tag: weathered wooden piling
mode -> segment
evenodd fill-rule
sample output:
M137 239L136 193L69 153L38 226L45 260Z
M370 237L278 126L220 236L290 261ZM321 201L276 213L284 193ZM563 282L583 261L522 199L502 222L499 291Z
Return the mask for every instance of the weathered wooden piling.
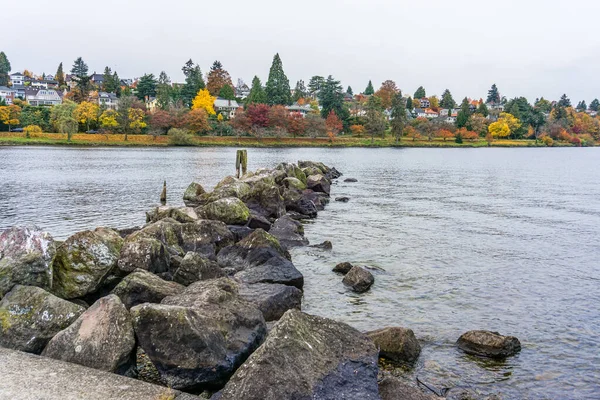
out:
M166 205L167 197L166 180L165 180L163 184L163 188L160 197L160 201L162 205Z
M247 150L237 150L236 155L236 175L239 180L240 176L240 168L241 170L241 174L242 176L246 174L247 170Z

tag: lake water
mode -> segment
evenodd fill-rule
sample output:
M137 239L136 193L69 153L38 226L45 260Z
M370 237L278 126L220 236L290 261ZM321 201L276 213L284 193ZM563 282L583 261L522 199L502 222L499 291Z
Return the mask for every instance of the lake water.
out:
M482 394L495 393L506 399L600 399L600 183L600 149L249 149L249 170L302 159L318 160L338 168L347 177L358 178L358 183L339 182L332 187L332 196L350 196L350 203L333 203L304 229L310 242L333 241L333 251L304 248L293 250L293 261L305 277L304 311L341 320L361 330L397 325L412 328L423 344L421 359L409 375L436 387L468 387ZM183 191L193 179L211 189L223 176L234 173L235 148L160 149L0 147L0 229L16 224L37 223L62 240L77 231L101 226L126 227L144 224L144 211L157 204L163 181L167 180L169 204L180 204ZM524 348L520 354L503 362L484 362L458 352L453 344L464 330L487 329L519 337ZM331 268L340 261L376 266L376 283L367 294L357 295L346 290Z

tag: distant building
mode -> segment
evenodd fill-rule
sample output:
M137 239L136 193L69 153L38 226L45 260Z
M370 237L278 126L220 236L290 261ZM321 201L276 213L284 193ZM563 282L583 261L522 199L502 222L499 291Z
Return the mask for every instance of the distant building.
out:
M98 95L98 104L107 108L112 109L117 109L119 100L115 93L111 93L103 92L99 92Z
M104 76L103 74L99 74L95 73L90 76L90 81L95 85L100 88L103 86L104 80Z
M430 109L416 108L415 110L414 108L414 113L417 118L424 118L431 119L439 117L439 113L434 111Z
M120 80L121 86L132 86L133 84L133 79L122 79Z
M25 100L25 91L26 87L23 85L13 85L12 84L11 89L15 91L15 95L14 96L15 98L19 98Z
M230 119L235 117L236 112L241 106L234 100L229 100L218 97L214 103L214 108L216 113L219 114L219 113Z
M154 113L158 107L158 102L156 97L146 97L145 102L147 111L150 113Z
M239 85L235 88L235 95L237 98L244 99L248 97L250 93L250 89L247 84L243 83L245 84Z
M419 100L420 101L420 105L422 109L427 109L431 106L430 102L428 98L424 97Z
M8 105L12 104L16 94L16 92L14 89L4 86L0 86L0 99L4 100Z
M22 74L17 72L10 75L11 85L13 86L17 85L18 86L24 86L25 82L25 75Z
M288 106L286 107L289 112L298 112L305 116L312 111L313 111L310 105L308 104L300 105L297 103L292 104L294 105Z
M59 93L55 90L51 89L40 89L27 87L25 90L25 99L27 103L33 106L53 106L62 103L62 98Z

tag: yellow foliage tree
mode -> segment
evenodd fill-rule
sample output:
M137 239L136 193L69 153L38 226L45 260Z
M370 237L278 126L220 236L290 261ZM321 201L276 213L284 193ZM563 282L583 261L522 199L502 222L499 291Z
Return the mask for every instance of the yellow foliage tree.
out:
M197 109L203 109L210 115L216 115L215 111L213 107L216 97L210 95L210 92L206 89L201 89L193 100L192 103L192 110Z
M138 108L130 108L128 112L129 127L135 131L138 132L147 126L146 122L144 120L145 115L144 111Z
M100 115L99 120L100 123L103 128L111 129L112 128L116 128L119 124L117 120L117 119L119 115L116 110L111 109L107 109Z
M26 135L26 138L30 138L31 136L31 134L39 134L43 132L42 128L37 125L29 125L24 128L23 129Z
M99 111L99 106L93 102L84 101L77 105L74 111L73 115L76 120L80 123L86 125L88 131L89 131L91 123L97 120Z
M12 125L17 125L21 122L19 120L21 112L21 108L14 104L7 106L0 106L0 121L9 126L9 132Z
M499 138L509 137L511 131L509 125L505 122L499 120L489 125L488 130L492 137Z
M500 117L498 120L499 122L503 122L507 124L510 130L509 135L519 129L522 125L521 121L510 113L502 113L501 112Z

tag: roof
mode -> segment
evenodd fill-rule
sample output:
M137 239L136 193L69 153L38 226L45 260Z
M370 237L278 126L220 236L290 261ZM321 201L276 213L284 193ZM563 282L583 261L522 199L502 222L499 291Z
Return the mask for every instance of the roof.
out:
M214 103L214 106L219 108L222 107L228 107L239 108L237 101L233 100L229 100L221 98L217 98Z
M14 73L9 76L24 76L22 73L18 72Z
M112 93L104 92L99 92L98 95L99 99L102 98L109 98L112 100L116 100L118 99L116 94Z
M416 108L415 107L414 112L418 114L421 113L425 113L425 110L421 108Z
M6 86L0 86L0 91L8 91L15 92L15 90Z
M92 81L104 81L104 76L101 74L92 74L90 78L91 78Z
M434 114L438 115L438 112L436 112L430 109L426 109L425 112L425 113L430 114Z

